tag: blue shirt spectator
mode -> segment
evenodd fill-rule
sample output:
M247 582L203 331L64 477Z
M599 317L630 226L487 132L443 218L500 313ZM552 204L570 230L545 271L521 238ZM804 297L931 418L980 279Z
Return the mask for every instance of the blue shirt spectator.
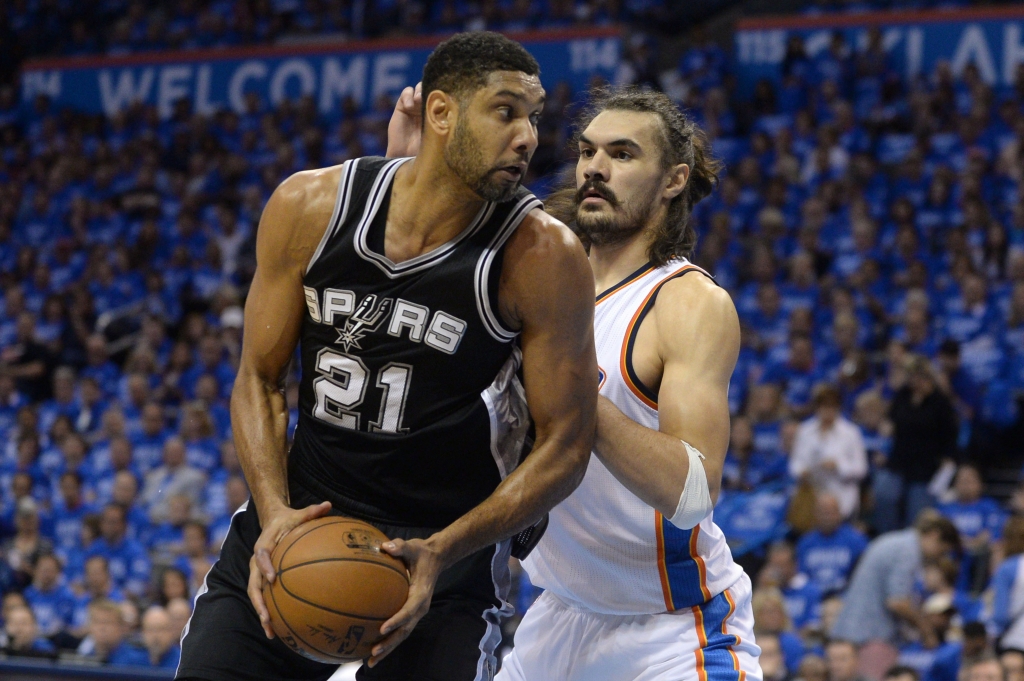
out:
M126 599L123 592L114 585L109 572L106 558L97 555L90 558L84 562L82 585L83 592L76 597L73 612L71 626L71 632L75 635L83 636L87 633L89 604L94 601L107 600L118 604Z
M794 627L798 630L817 625L820 618L820 607L822 599L822 593L806 574L799 572L794 548L786 542L776 542L769 550L766 564L761 573L767 584L778 586L785 604L786 612Z
M957 528L966 547L973 550L1002 538L1002 529L1007 517L1006 513L994 499L982 496L983 482L979 469L970 464L963 464L958 468L954 483L955 500L937 505L937 509L941 514L950 519Z
M6 642L1 650L7 655L12 656L39 657L56 657L56 649L52 642L40 635L36 620L31 609L18 604L6 608L4 626Z
M815 514L816 528L801 537L796 546L798 569L809 576L812 583L823 593L844 590L857 561L867 546L867 538L851 525L843 522L838 503L832 495L820 494L817 500Z
M761 382L780 386L786 404L801 414L808 414L813 387L824 378L816 365L812 341L807 335L794 334L789 341L789 356L787 360L769 365L761 378Z
M56 504L52 514L52 520L54 531L54 542L56 549L60 552L66 552L79 545L82 529L82 525L85 517L95 512L94 506L84 503L82 489L82 480L80 475L73 471L66 471L60 477L60 501Z
M103 509L101 520L101 536L92 543L85 551L86 560L94 555L106 558L112 579L116 585L134 595L140 595L144 593L149 583L150 569L151 564L149 556L144 547L138 542L127 537L127 524L124 510L116 504L110 504Z
M75 594L63 584L62 569L58 558L51 553L37 559L33 576L33 583L24 591L24 595L35 616L41 635L51 636L64 630L71 624L75 601Z

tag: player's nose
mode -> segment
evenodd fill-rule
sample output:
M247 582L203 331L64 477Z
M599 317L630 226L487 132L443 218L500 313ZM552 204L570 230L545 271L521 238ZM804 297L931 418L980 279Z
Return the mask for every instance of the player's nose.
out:
M588 160L584 170L584 176L586 180L590 180L594 179L607 182L609 178L609 167L607 163L607 158L602 152L598 151Z
M537 131L529 119L524 119L518 128L516 135L513 141L513 149L518 154L523 154L532 155L538 147L539 143Z

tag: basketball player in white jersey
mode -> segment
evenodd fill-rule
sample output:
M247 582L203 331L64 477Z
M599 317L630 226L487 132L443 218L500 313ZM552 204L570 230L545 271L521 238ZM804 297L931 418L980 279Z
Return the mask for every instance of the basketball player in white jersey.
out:
M739 324L731 297L702 270L686 260L695 245L695 231L688 223L691 206L712 191L719 165L706 155L704 136L665 95L628 88L598 97L580 127L575 186L551 196L546 209L574 226L589 250L596 291L595 338L601 375L597 441L583 484L551 512L547 532L524 563L533 583L545 589L518 627L513 651L506 657L498 681L727 681L758 681L762 678L754 639L750 580L733 560L721 530L712 522L712 509L719 492L730 427L727 392L739 349ZM392 133L405 131L393 121Z

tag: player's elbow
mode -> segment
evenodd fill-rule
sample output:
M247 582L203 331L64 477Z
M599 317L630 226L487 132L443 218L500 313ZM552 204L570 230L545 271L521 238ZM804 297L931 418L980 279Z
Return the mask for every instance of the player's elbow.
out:
M689 530L696 526L714 510L721 488L721 470L708 462L702 461L692 448L688 447L689 465L683 482L670 485L663 501L655 506L671 523L680 529Z
M243 358L236 375L230 398L230 404L233 409L252 404L254 399L261 395L265 395L271 392L279 392L284 389L279 378L268 376L247 362Z

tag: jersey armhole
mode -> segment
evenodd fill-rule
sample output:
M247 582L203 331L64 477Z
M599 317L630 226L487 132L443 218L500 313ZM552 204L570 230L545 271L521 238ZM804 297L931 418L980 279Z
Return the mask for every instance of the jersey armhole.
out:
M353 179L357 165L359 159L353 159L343 164L333 211L325 231L316 250L310 260L305 271L306 276L318 260L327 244L346 220L354 183Z
M503 247L530 211L543 205L534 195L530 194L521 199L510 211L490 242L484 250L477 262L474 279L474 286L478 311L485 328L492 337L499 342L506 343L517 337L520 332L508 328L502 321L497 306L497 295L498 289L497 280L500 275L503 258L498 258L499 254L503 255ZM493 267L497 259L499 267Z
M648 295L635 314L628 327L621 354L622 373L630 390L648 406L657 410L658 396L656 392L644 384L635 372L632 361L632 355L637 335L643 321L655 304L659 293L663 286L673 280L692 272L698 272L706 276L714 282L714 278L708 273L702 269L691 265L667 277L657 284Z

